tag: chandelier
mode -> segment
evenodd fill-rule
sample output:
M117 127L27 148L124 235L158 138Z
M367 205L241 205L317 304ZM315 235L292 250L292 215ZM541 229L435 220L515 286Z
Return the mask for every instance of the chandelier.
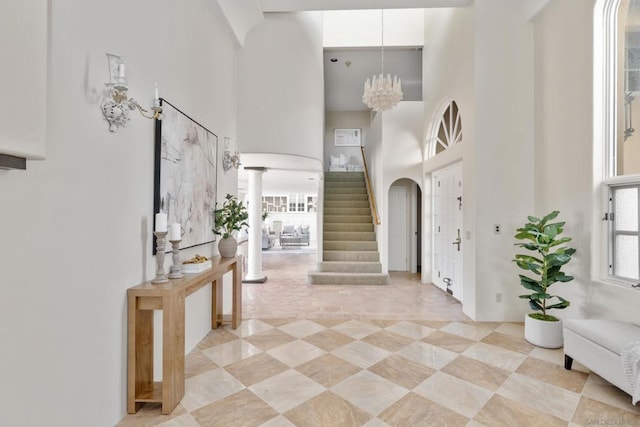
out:
M370 108L377 112L389 110L395 106L402 100L403 96L401 85L401 79L394 75L393 80L390 74L384 75L384 10L381 9L381 72L379 76L373 75L372 79L367 78L364 84L364 92L361 100Z

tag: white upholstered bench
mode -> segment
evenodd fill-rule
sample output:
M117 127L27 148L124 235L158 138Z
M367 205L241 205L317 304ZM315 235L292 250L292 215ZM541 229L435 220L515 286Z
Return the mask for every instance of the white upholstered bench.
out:
M570 370L574 359L609 382L631 395L632 389L625 373L620 355L621 349L631 342L640 340L640 327L630 323L610 320L592 319L571 319L563 321L564 348L565 360L565 369Z

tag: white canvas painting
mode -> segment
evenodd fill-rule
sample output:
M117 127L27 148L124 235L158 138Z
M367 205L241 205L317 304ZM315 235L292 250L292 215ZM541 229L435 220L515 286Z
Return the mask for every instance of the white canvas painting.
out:
M156 190L155 211L163 211L167 213L168 223L180 223L183 235L180 247L186 248L214 241L216 237L213 233L216 195L217 136L170 104L166 100L162 100L162 120L156 125Z

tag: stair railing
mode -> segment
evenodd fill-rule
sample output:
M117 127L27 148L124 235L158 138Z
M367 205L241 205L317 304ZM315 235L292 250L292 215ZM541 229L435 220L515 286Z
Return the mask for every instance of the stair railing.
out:
M380 225L380 220L377 209L375 197L369 175L365 153L364 146L360 146L361 150L362 159L364 168L364 174L366 185L366 187L369 198L371 208L373 215L375 225Z

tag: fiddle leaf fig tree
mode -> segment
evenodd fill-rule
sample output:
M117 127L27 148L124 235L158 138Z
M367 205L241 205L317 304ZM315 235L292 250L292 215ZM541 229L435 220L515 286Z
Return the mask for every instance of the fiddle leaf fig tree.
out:
M215 227L212 231L217 235L221 235L223 239L231 237L233 232L241 230L244 227L248 227L248 223L246 221L248 218L248 211L241 201L231 194L227 194L222 207L214 211L215 223Z
M549 321L559 321L555 316L547 314L547 310L554 309L563 309L569 306L570 302L559 296L550 294L548 288L556 282L569 282L575 278L561 271L562 267L568 263L576 250L565 245L573 239L561 236L565 222L551 222L559 215L559 211L554 211L540 219L532 216L528 217L528 221L522 228L518 228L514 238L525 241L514 245L532 251L534 254L517 254L513 261L522 269L531 273L527 275L519 274L520 284L532 293L520 295L520 298L527 299L531 308L538 313L528 314L533 318Z

